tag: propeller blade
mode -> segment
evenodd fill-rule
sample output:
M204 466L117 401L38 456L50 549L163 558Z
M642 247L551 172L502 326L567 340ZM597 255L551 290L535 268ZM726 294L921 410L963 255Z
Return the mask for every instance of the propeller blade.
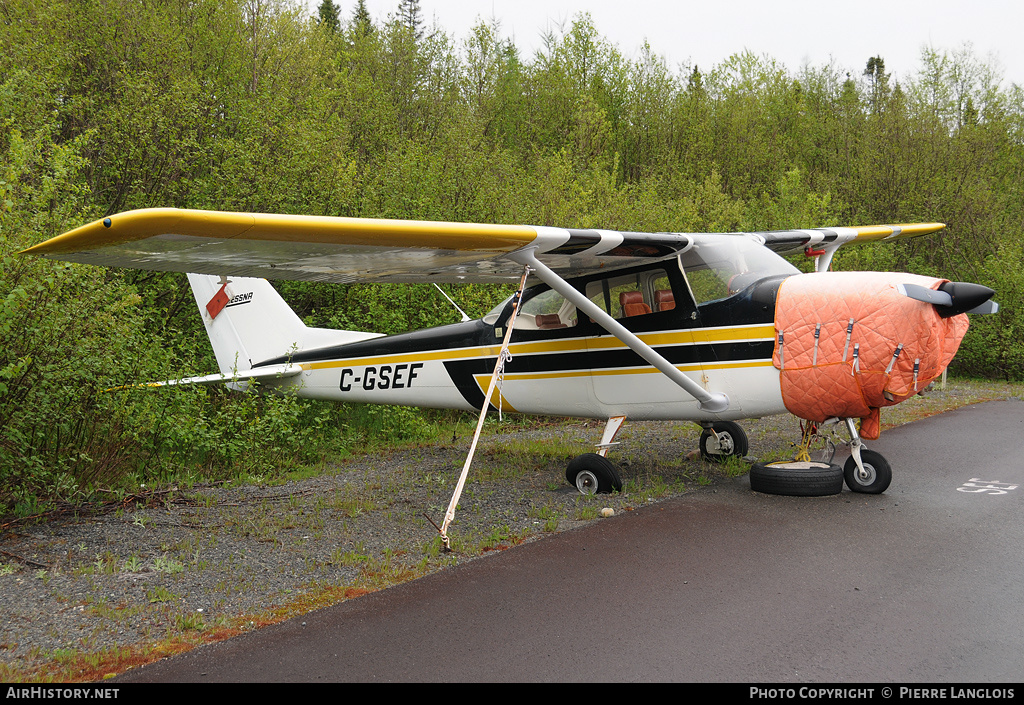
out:
M913 299L934 305L942 319L963 313L996 313L999 307L997 303L990 301L995 292L986 286L965 282L945 282L935 290L912 284L901 284L897 286L901 293Z
M951 295L943 291L939 291L918 285L910 284L900 284L897 289L903 294L913 299L938 306L948 307L953 305L953 300Z
M990 300L968 311L965 313L974 314L996 314L999 310L999 304L994 301Z

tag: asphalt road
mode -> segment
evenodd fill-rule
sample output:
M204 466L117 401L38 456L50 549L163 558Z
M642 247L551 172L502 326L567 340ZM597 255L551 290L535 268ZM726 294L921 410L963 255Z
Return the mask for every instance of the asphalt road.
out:
M647 507L568 532L127 673L120 681L692 681L745 682L1018 682L1024 679L1024 588L1021 575L1024 552L1024 402L1006 400L969 407L886 432L869 447L884 454L893 467L894 482L884 495L843 494L824 498L793 498L752 493L746 478Z

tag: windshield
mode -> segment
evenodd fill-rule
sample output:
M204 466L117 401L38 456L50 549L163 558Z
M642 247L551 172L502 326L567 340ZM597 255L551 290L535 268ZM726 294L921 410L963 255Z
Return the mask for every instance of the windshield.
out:
M800 270L749 236L738 235L709 235L695 238L693 246L679 255L679 261L697 304L728 297L745 288L756 281L773 276L798 274Z

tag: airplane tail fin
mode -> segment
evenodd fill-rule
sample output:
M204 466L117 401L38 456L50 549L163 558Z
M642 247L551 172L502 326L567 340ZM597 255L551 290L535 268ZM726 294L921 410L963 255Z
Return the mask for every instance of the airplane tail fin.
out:
M248 370L264 361L288 355L297 351L342 344L377 337L378 334L354 331L332 330L307 327L288 305L269 282L263 279L239 277L222 277L189 273L188 278L222 375L229 375Z

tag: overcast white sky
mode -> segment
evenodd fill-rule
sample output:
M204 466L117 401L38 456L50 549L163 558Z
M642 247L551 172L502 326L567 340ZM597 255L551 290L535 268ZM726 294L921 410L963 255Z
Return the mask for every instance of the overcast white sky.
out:
M701 2L658 0L420 0L428 25L433 17L446 32L462 40L478 18L498 17L504 37L513 37L524 56L529 57L540 45L540 36L547 27L567 26L579 12L590 12L598 31L626 55L633 58L644 40L675 69L681 62L708 68L745 49L773 57L795 73L804 63L823 65L833 58L839 66L860 74L870 56L882 55L887 69L896 79L917 71L922 46L953 51L970 41L978 58L996 57L1004 71L1005 83L1024 84L1024 3L1020 0L794 0L725 0ZM384 20L398 6L398 0L366 0L375 21ZM350 17L356 0L335 0L345 20ZM320 0L308 0L314 12Z

